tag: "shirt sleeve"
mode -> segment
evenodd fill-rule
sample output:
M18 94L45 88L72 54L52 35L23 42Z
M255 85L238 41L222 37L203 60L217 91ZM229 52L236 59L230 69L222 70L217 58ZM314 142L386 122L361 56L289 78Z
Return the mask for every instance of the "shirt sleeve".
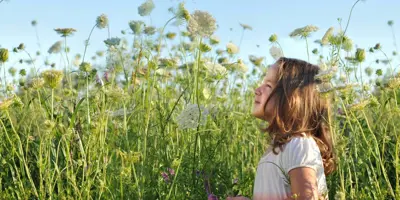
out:
M294 137L285 145L282 154L282 163L286 173L289 173L292 169L300 167L308 167L314 169L317 173L317 169L323 165L322 160L319 149L315 141L312 137Z

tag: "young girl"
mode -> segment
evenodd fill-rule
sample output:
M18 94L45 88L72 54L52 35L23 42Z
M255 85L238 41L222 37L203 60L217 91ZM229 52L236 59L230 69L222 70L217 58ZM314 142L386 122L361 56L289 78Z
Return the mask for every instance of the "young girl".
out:
M272 142L269 148L259 161L255 178L253 200L308 199L327 199L327 193L326 176L334 171L333 147L328 125L328 102L320 96L315 86L321 82L314 77L321 71L319 67L301 60L282 57L274 64L269 67L262 83L255 91L255 99L252 115L258 118L267 121L269 125L266 130L272 138ZM249 199L244 197L229 197L226 199Z

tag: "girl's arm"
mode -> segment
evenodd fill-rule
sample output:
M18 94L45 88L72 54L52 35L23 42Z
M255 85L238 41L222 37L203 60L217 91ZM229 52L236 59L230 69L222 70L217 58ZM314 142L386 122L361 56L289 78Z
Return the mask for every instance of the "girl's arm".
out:
M292 199L302 200L306 200L313 199L318 200L318 190L316 174L315 170L311 168L307 167L298 167L300 168L295 168L290 171L289 172L291 187L292 195L293 193Z

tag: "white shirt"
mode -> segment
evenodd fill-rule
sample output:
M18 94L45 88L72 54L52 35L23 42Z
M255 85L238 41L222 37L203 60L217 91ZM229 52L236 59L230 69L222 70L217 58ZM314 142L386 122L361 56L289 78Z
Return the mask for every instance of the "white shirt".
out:
M289 176L288 174L290 170L299 167L309 167L315 170L317 176L318 190L320 195L327 196L327 191L326 178L324 172L323 163L320 151L315 141L312 137L293 137L288 143L283 146L283 150L281 153L279 148L275 148L279 155L274 154L271 149L267 150L267 151L260 160L258 165L254 184L253 199L256 200L275 200L288 199L292 196L289 181L288 183Z

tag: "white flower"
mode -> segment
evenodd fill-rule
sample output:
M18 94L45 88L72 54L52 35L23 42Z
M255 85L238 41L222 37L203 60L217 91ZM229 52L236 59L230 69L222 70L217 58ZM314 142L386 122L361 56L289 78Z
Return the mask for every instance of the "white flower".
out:
M226 50L228 53L229 54L237 54L239 52L239 48L234 44L230 42L226 45Z
M323 45L327 45L329 42L330 37L334 34L333 33L334 28L332 27L330 27L326 32L321 40L321 44Z
M276 47L277 46L272 46L270 49L270 55L276 60L277 60L281 57L283 57L283 53L280 48Z
M97 17L96 22L96 26L100 29L106 28L107 27L109 22L108 19L107 15L103 14L101 14L101 15Z
M225 74L227 70L226 69L226 68L221 65L217 63L214 63L208 62L204 64L204 66L209 73L213 76L221 75Z
M150 15L152 11L155 7L155 6L152 0L147 0L142 4L140 4L142 5L138 7L138 14L141 16L146 16Z
M179 127L179 129L192 129L197 128L198 125L203 125L206 123L207 115L209 114L208 109L207 109L203 106L199 106L196 104L189 104L180 114L177 118L177 122Z
M212 35L215 31L217 27L215 18L210 14L208 12L196 10L191 16L188 22L187 28L189 32L193 35L199 36L202 37L208 37Z
M104 43L109 46L118 46L120 43L121 39L117 37L113 37L115 38L109 38L111 39L104 40Z
M297 36L305 38L309 36L312 32L315 32L319 30L320 29L316 26L312 25L307 25L307 26L299 28L296 29L289 34L290 37L299 37Z
M248 71L248 67L245 65L241 59L238 59L237 63L236 68L243 73L246 73Z
M211 97L211 92L209 88L205 87L202 92L203 92L203 97L204 95L205 99L209 99L210 95Z
M58 41L55 43L49 48L48 53L52 54L53 53L59 53L61 51L62 45L62 41Z

